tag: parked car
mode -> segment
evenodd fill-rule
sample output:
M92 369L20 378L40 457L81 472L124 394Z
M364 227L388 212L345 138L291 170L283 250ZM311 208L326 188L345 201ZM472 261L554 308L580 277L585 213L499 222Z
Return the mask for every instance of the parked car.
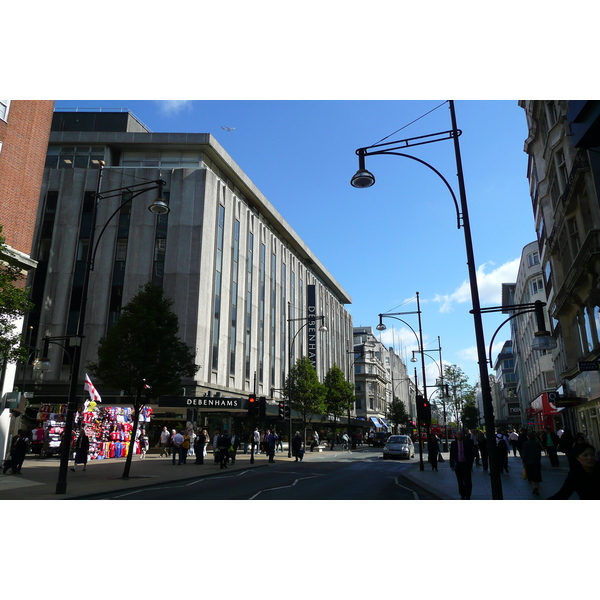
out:
M383 449L383 459L394 458L405 458L409 459L415 457L414 449L414 445L409 435L393 435L389 437Z
M390 434L383 432L375 432L373 436L369 437L368 443L374 447L379 446L379 447L384 446Z

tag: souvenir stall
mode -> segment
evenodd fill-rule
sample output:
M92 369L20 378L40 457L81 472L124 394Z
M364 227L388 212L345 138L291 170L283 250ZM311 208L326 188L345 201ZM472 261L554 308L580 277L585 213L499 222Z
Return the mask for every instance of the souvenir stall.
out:
M110 406L100 406L94 401L87 401L82 410L75 417L75 428L83 427L90 441L89 450L89 460L112 458L123 458L127 456L130 444L133 440L135 454L141 454L138 441L139 433L134 437L133 432L134 409L130 407ZM139 428L143 428L152 419L152 409L148 407L143 407L139 418Z
M50 457L59 454L62 433L65 425L66 409L66 404L41 404L36 419L41 425L43 432L41 436L42 440L41 452L40 453L41 457Z

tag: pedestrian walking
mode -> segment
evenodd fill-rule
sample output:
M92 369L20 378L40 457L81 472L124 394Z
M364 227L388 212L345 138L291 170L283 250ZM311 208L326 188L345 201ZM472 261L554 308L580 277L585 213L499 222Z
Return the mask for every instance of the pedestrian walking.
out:
M228 457L229 453L229 448L231 444L231 439L226 430L222 430L224 431L219 435L217 442L217 446L219 451L220 461L220 469L227 468Z
M198 432L195 439L195 464L204 464L205 446L207 441L206 432L207 431L203 430Z
M496 442L498 461L500 466L500 470L501 474L504 470L507 474L509 473L508 464L508 458L510 446L508 439L502 430L498 429L496 435Z
M570 498L576 492L581 500L600 500L600 465L597 460L596 452L594 446L584 443L575 446L572 452L575 462L560 490L548 499L553 500L566 500Z
M144 429L142 429L139 438L140 455L140 459L144 459L146 455L148 448L149 443L149 439Z
M525 477L532 487L532 495L539 495L539 485L542 481L541 470L541 466L542 448L536 437L535 433L531 432L528 435L528 440L524 442L520 453L525 473Z
M456 439L451 443L450 450L450 462L451 470L454 471L457 479L459 493L462 499L466 500L470 500L472 492L472 477L471 473L474 457L473 446L473 442L471 438L465 438L463 432L459 430L456 434Z
M482 431L478 431L477 437L478 439L478 446L481 458L481 464L484 471L488 471L488 453L487 440L486 436Z
M77 464L83 464L83 472L86 468L89 450L89 439L85 432L83 425L79 430L79 435L74 445L75 451L74 465L70 470L75 472Z
M559 440L558 449L566 455L568 462L570 468L572 468L575 461L572 454L573 447L575 443L575 438L569 429L565 428Z
M560 441L556 433L552 431L550 427L546 426L542 435L542 442L547 453L552 467L559 467L559 460L557 455L559 442Z
M159 441L160 455L161 459L164 456L168 458L170 456L171 450L170 442L171 436L166 426L164 426L160 434Z
M239 447L241 442L240 437L236 435L232 429L231 443L229 449L229 457L231 460L231 465L235 464L236 457L237 451Z
M313 436L313 440L311 444L311 448L310 451L313 452L313 449L319 445L319 436L317 431L315 429Z
M254 454L259 454L260 452L260 433L258 428L255 428L254 433L253 431L252 446L252 450L254 450Z
M13 438L11 442L10 455L10 461L4 462L4 474L10 467L13 474L21 474L22 466L29 448L29 440L24 430L19 429L17 433Z
M181 445L181 460L182 464L187 464L187 456L191 445L190 440L190 436L188 431L189 430L185 429L182 431L183 441Z
M292 441L292 454L295 458L295 460L297 463L300 459L301 462L303 457L302 454L302 439L299 431L297 431Z
M171 439L172 443L172 465L176 464L181 465L183 464L182 447L184 439L183 435L175 430L172 430L175 432ZM176 459L179 461L176 463Z
M266 450L270 464L271 463L275 462L274 459L275 450L277 442L278 437L274 431L267 430L265 437L266 446Z
M508 437L508 440L512 448L514 458L518 455L517 454L519 436L517 432L513 429L510 433Z
M220 436L219 430L214 430L212 442L213 449L214 463L216 464L220 464L219 448L218 444L219 438L219 434Z
M432 467L432 471L438 471L438 464L439 446L435 435L430 434L427 441L428 461Z

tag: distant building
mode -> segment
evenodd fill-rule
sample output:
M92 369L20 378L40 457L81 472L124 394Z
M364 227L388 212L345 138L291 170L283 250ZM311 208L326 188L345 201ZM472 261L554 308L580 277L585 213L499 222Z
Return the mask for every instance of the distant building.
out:
M0 220L6 240L7 254L0 257L0 261L8 261L19 266L24 275L36 266L36 261L32 257L32 245L41 184L54 105L53 101L0 100ZM4 408L6 399L5 394L13 392L14 387L22 388L15 381L16 365L3 361L1 365L1 395L3 399L2 408ZM10 410L0 410L0 458L4 457L6 446L15 425L11 423ZM22 328L23 318L15 323L18 329ZM24 409L24 398L19 399L19 408Z
M82 397L86 362L96 358L96 345L141 285L149 281L163 287L179 319L181 339L194 350L196 363L201 367L195 379L182 382L181 404L169 407L153 406L155 426L198 420L202 426L233 426L228 414L214 415L186 407L186 398L209 397L246 399L250 393L277 399L283 391L291 362L310 353L320 378L335 363L347 373L351 357L346 352L352 338L352 319L345 307L352 299L215 139L207 133L152 133L129 112L118 112L55 112L47 154L37 222L34 255L40 266L32 279L35 307L27 323L39 348L43 336L68 336L76 332L86 256L89 251L90 221L99 179L98 161L105 161L100 192L160 178L166 182L165 199L172 212L157 217L146 209L155 197L150 192L125 203L128 194L99 201L95 240L104 224L109 223L99 245L90 282L81 372L77 373ZM34 386L40 402L57 402L65 393L69 378L69 360L61 348L50 345L52 367L40 384L29 368L23 375L27 384ZM309 334L308 310L324 317L328 332ZM119 390L111 390L95 381L105 403L124 403Z

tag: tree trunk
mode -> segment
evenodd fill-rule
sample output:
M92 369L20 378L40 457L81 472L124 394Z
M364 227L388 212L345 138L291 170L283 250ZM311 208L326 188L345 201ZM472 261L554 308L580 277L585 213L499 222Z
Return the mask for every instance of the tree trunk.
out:
M143 405L141 401L142 389L142 384L140 383L137 388L135 401L134 404L134 418L132 434L126 459L124 471L122 477L124 479L128 479L130 471L133 456L135 449L135 439L139 422L139 416Z

